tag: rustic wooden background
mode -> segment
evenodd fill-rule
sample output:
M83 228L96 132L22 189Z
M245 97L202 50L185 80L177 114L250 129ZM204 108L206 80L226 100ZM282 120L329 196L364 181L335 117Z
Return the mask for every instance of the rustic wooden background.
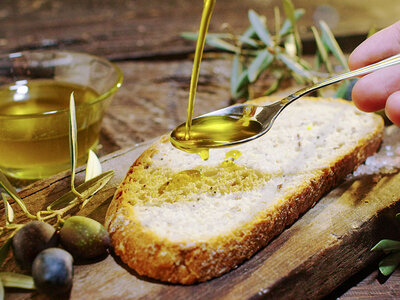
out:
M101 137L101 156L150 139L165 133L184 121L192 63L191 58L195 43L180 38L180 32L197 30L203 1L161 0L97 0L0 0L0 53L31 49L63 49L86 52L106 57L117 63L124 73L124 81L105 117ZM396 0L346 0L320 1L293 0L295 6L305 8L306 14L300 23L301 36L305 39L305 50L310 56L314 50L309 27L319 18L325 18L344 49L348 52L364 39L367 31L372 27L382 28L398 20L400 15L400 2ZM231 56L208 49L202 65L195 109L196 115L230 104L229 83ZM247 12L250 8L267 17L268 25L273 22L273 6L281 6L280 0L218 0L210 27L210 32L229 30L235 33L242 33L248 26ZM330 298L352 299L357 298L370 299L400 298L400 271L385 280L378 278L375 264L339 288ZM265 83L261 83L256 91L262 91Z

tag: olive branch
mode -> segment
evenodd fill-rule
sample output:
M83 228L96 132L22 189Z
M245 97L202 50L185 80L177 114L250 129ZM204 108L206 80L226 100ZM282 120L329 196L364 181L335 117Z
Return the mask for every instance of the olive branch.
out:
M74 95L72 93L70 98L69 121L69 136L70 150L71 172L71 189L49 205L45 210L38 211L35 215L30 213L23 200L19 197L18 193L4 174L0 172L0 185L6 193L1 193L5 211L5 226L0 227L0 234L8 233L6 240L0 248L0 267L7 257L12 242L12 238L19 229L26 224L22 224L14 223L14 211L9 202L12 198L28 219L55 223L56 228L60 226L63 222L63 217L74 208L82 209L91 200L94 195L107 184L114 174L113 170L102 172L101 164L95 153L89 149L89 151L84 182L75 188L75 179L77 160L77 132ZM33 280L31 276L16 273L6 272L0 272L0 300L4 294L4 287L14 287L26 289L34 289Z
M305 9L296 9L290 0L282 0L285 18L281 23L281 13L278 7L274 7L274 30L267 29L267 18L258 14L253 10L249 10L248 17L250 25L241 36L231 32L223 33L209 33L206 38L207 45L226 52L233 54L233 58L230 82L230 88L231 98L236 101L241 98L249 99L253 98L255 82L267 75L273 78L272 82L263 95L269 95L277 91L284 80L292 78L297 82L302 85L315 83L323 78L332 75L335 71L331 61L333 57L339 64L341 69L345 71L349 70L346 58L328 25L323 21L319 21L319 30L314 26L310 27L317 47L314 66L307 62L302 55L303 46L299 34L298 21L305 13ZM334 96L342 98L349 98L349 92L354 82L354 78L341 83ZM197 40L198 33L183 32L181 37L191 40Z

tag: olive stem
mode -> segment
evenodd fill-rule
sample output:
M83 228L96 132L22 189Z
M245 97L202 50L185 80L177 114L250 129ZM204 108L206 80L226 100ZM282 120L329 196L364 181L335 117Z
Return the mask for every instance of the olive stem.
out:
M0 231L17 229L17 230L24 226L24 224L11 224L4 226L0 227Z
M92 196L89 197L83 201L80 207L81 209L91 200Z
M44 211L39 211L38 214L47 214L47 216L41 217L40 215L41 220L45 221L46 220L53 219L51 218L57 217L57 221L58 223L61 219L62 221L62 216L67 212L78 205L81 202L77 201L74 201L67 206L61 209L56 210Z
M36 219L36 216L32 215L28 210L24 204L20 202L21 201L17 198L14 198L14 199L18 204L25 214L29 219Z

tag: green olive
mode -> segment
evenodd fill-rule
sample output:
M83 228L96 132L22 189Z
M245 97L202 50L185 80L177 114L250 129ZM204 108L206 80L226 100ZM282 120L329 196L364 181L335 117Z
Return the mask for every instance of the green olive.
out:
M60 236L60 241L62 245L68 252L72 254L75 259L94 259L107 255L110 244L110 238L108 233L102 224L90 218L79 216L74 216L67 219L60 230L59 234Z

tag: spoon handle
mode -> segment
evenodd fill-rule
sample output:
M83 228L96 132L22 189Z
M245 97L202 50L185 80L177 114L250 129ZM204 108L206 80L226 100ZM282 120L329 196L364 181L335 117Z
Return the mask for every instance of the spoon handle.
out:
M352 71L337 75L328 79L318 82L314 85L303 88L284 98L280 102L281 106L286 106L295 100L309 93L318 89L338 82L344 80L354 77L366 74L383 68L395 65L400 63L400 54L398 54L393 56L376 63L357 69Z

